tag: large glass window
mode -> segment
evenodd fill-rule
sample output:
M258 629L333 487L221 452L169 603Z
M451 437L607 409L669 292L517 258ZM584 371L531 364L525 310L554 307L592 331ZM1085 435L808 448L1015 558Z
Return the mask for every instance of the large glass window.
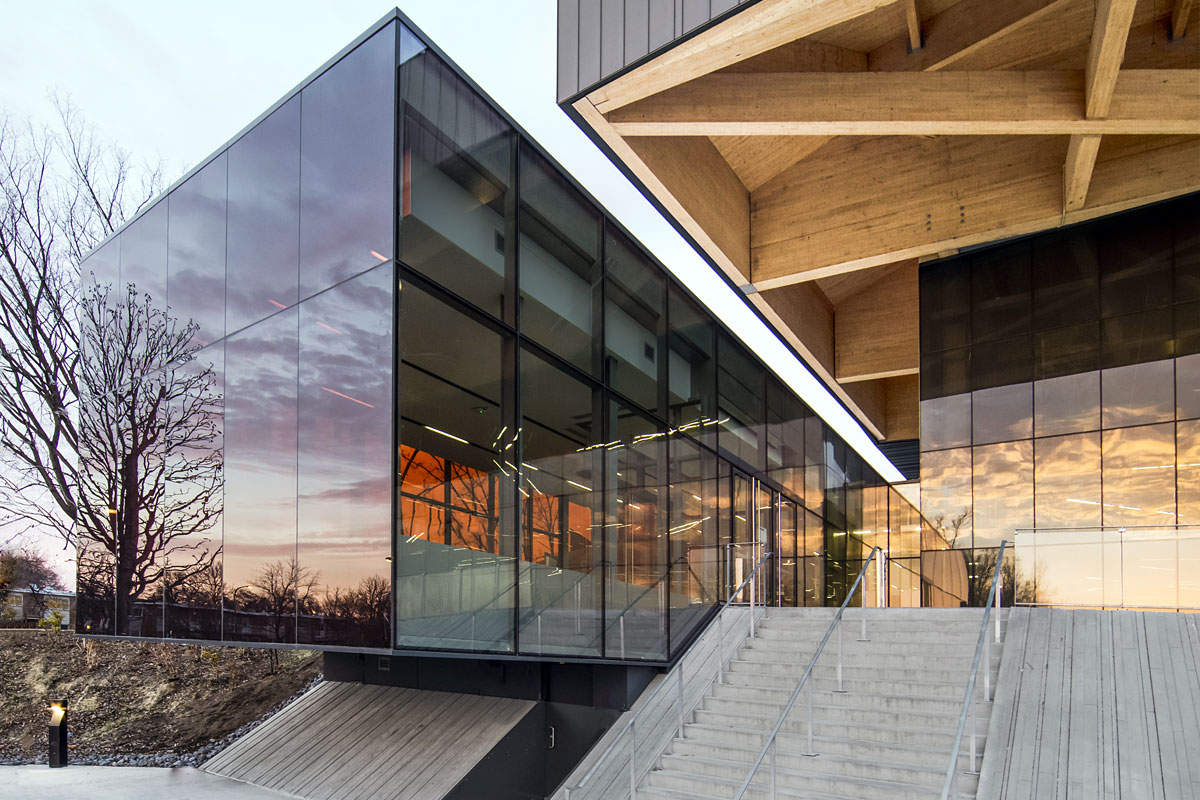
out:
M673 648L682 643L703 618L704 613L718 601L720 560L717 541L718 535L719 504L717 480L717 457L684 437L676 435L670 441L671 494L670 499L670 524L667 531L669 564L671 572L670 595L670 619L671 643Z
M1174 414L1174 361L1167 360L1136 364L1103 370L1101 378L1102 394L1102 421L1105 428L1123 427L1170 420Z
M1100 429L1100 374L1098 370L1084 373L1036 381L1034 385L1034 436L1044 436Z
M765 372L763 366L729 335L723 333L719 338L718 409L721 448L751 467L761 469L765 467Z
M355 48L301 92L300 245L300 298L308 297L392 257L395 112L395 29L389 26Z
M293 97L253 128L230 148L228 155L228 223L225 331L231 333L297 303L298 269L300 177L300 97Z
M972 440L974 444L987 444L1031 437L1032 430L1032 392L1030 383L1011 384L973 392L971 401L972 413Z
M168 199L162 199L146 211L123 232L121 240L121 272L122 296L127 289L138 292L143 300L148 299L153 308L165 309L167 305Z
M665 409L660 409L659 387L667 383L665 277L657 266L627 237L610 227L604 236L605 290L606 296L604 330L606 366L607 384L645 409L665 415Z
M302 643L382 647L390 645L391 545L392 383L388 367L392 362L393 267L386 264L300 304L298 439L298 569L311 580L317 601L299 606L298 641Z
M995 547L1003 540L1012 540L1015 529L1033 527L1033 443L1027 440L1000 444L987 445L973 448L973 539L975 547Z
M227 155L223 153L174 190L170 198L168 220L169 248L167 266L167 298L171 314L184 325L193 324L197 327L192 337L196 347L203 347L222 337L224 333L226 263L226 223Z
M1116 429L1103 432L1103 445L1104 525L1155 525L1174 522L1175 506L1175 425L1167 424Z
M1095 432L1039 439L1034 443L1035 521L1038 528L1099 526L1102 519L1102 503L1100 445L1100 434Z
M921 501L923 514L953 547L971 547L973 511L971 447L924 453L921 459Z
M296 490L298 311L293 308L249 327L226 339L226 357L224 547L224 640L295 643L297 594L306 607L315 604L314 564L301 568L296 559Z
M490 314L501 317L508 276L515 205L510 194L514 132L491 107L452 72L451 68L407 32L402 30L400 77L402 140L400 201L400 248L402 261Z
M407 646L506 651L513 649L515 539L512 529L516 432L502 420L503 371L506 349L501 335L408 282L400 292L398 338L400 357L397 392L400 417L398 499L400 518L396 549L397 643Z
M525 538L530 546L523 549L522 576L520 582L521 652L600 657L603 644L602 593L604 542L616 520L606 518L602 504L605 463L602 434L603 404L600 389L575 378L529 351L521 352L520 381L522 400L522 486L527 512Z
M672 284L668 289L670 326L669 343L669 419L672 425L711 446L716 446L716 323L676 285Z
M520 321L522 333L585 372L600 377L599 343L601 339L601 304L600 213L569 182L566 177L530 146L523 143L520 149L520 245L519 249Z

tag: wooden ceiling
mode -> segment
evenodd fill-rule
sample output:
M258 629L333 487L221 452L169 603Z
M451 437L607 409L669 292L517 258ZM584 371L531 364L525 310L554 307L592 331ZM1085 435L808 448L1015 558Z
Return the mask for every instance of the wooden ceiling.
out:
M969 246L1076 222L1200 189L1200 14L1191 0L761 0L575 101L574 108L726 273L735 280L878 437L896 439L918 434L917 263Z

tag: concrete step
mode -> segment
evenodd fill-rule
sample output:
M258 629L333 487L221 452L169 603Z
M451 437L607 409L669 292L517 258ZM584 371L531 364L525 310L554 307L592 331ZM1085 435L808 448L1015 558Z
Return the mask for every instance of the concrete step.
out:
M922 626L918 628L899 629L868 625L867 637L871 642L892 643L919 642L941 645L974 647L978 639L978 631L955 631L950 633L939 631L937 626ZM764 641L772 643L794 642L818 644L827 632L827 627L761 627L749 642ZM843 624L841 631L846 640L857 640L861 635L861 623ZM834 644L838 633L836 629L829 639ZM991 634L995 645L994 630Z
M786 773L777 770L775 797L796 798L826 797L859 800L928 800L940 797L940 789L894 782L863 779L849 779L837 774L827 773ZM666 769L649 772L646 781L649 786L693 792L701 797L732 797L745 776L736 777L704 774L697 775ZM761 770L752 781L755 792L746 796L764 800L770 797L768 770ZM695 769L698 764L689 764L688 768Z
M936 725L927 724L925 720L909 722L901 726L880 724L874 715L861 715L869 721L850 719L844 713L833 719L822 714L814 707L814 735L826 737L854 739L869 742L910 746L926 746L949 754L957 724L957 717L952 722L944 720ZM700 709L695 712L692 722L701 725L732 728L770 733L778 718L767 719L760 717L722 714ZM785 733L798 736L808 736L807 707L790 715L780 730ZM987 719L979 718L977 723L981 752L983 736L987 729Z
M961 698L968 680L967 675L955 676L955 680L912 682L894 679L878 681L850 678L846 669L843 679L843 688L851 694L865 694L870 693L900 697L924 697L939 699L949 696ZM723 683L715 686L730 686L763 690L772 693L782 690L785 698L797 684L800 676L766 676L747 671L725 672ZM817 691L832 691L837 685L835 674L823 675L818 671L810 679ZM982 671L978 680L982 682Z
M833 690L836 684L833 680L828 687L813 685L816 701L828 705L849 705L899 711L910 710L956 714L960 712L964 687L946 687L940 695L928 697L897 695L867 691L854 692L849 690L840 693ZM706 701L760 706L781 709L792 694L791 690L754 687L734 686L725 684L714 687L711 695ZM808 687L802 690L798 703L806 703ZM715 705L707 707L716 709Z
M813 735L813 749L820 755L848 757L934 769L944 772L947 765L952 736L945 739L945 747L937 748L930 743L908 745ZM684 739L675 738L670 751L752 762L768 738L769 731L689 723L684 726ZM781 732L777 738L779 752L804 752L808 750L807 735ZM965 737L960 749L959 768L964 770L970 767L970 739ZM977 768L981 760L981 752L977 751Z
M819 695L813 705L813 718L820 723L850 723L873 724L882 728L953 731L957 725L959 710L940 712L928 712L913 710L892 711L870 707L826 704ZM732 701L705 699L703 707L695 711L696 721L712 722L718 725L720 720L736 726L754 728L772 728L782 710L779 706L765 712L761 705L750 706ZM801 723L807 720L807 702L803 697L791 710L786 723ZM990 710L981 704L975 711L982 725L990 718Z
M840 645L844 654L868 654L892 657L901 656L915 656L931 659L961 657L970 659L974 657L976 642L913 641L904 640L891 642L872 640L861 641L857 639L857 632L847 632ZM791 655L811 657L819 645L819 639L809 640L797 640L787 639L769 640L758 638L743 643L739 653L765 651ZM834 637L826 645L823 651L823 657L836 656L839 644Z
M791 778L800 773L824 772L835 773L847 779L877 780L936 788L940 788L944 781L946 764L923 766L881 761L858 755L838 755L827 752L812 756L804 755L804 747L794 751L781 747L774 753L778 785L789 785L791 780L781 780L782 775ZM744 778L760 751L697 752L672 745L672 752L660 758L659 768L664 769L719 777ZM759 770L770 770L771 757L768 752ZM687 763L691 763L696 766L690 769Z
M920 653L900 654L853 652L843 651L842 667L858 666L872 670L875 675L893 670L908 674L926 669L969 671L973 664L974 654L926 654ZM744 648L738 652L736 661L769 664L778 664L790 670L804 670L811 660L811 653L789 658L789 653L768 649L754 649ZM836 649L826 648L817 664L836 667L838 659ZM999 664L1000 648L993 648L989 663L994 667Z
M722 677L725 683L793 689L806 670L806 665L794 666L790 668L764 662L750 662L735 660L730 662ZM843 686L852 685L856 681L870 687L880 686L880 693L886 692L882 687L888 685L911 685L915 687L957 685L965 687L969 679L969 669L945 670L922 669L913 673L922 680L910 684L906 684L893 673L887 673L892 681L878 684L872 679L879 674L870 667L858 666L843 666ZM819 664L814 668L812 676L819 688L825 681L836 681L836 667ZM993 678L997 672L994 667L992 672Z

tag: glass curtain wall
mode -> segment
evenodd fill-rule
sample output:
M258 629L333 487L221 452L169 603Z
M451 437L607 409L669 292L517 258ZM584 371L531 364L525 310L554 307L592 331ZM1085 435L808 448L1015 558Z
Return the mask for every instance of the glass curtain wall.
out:
M973 550L970 592L975 602L986 592L995 567L995 549L1002 538L1012 540L1015 529L1078 529L1081 542L1099 526L1128 527L1186 525L1200 520L1194 491L1196 422L1200 408L1200 198L1192 196L1137 211L1028 238L921 267L922 465L922 510L954 547ZM1078 570L1055 570L1045 558L1037 572L1020 569L1007 580L1018 602L1081 602L1100 588L1077 576ZM1140 578L1148 595L1162 564L1145 563ZM1137 604L1137 591L1126 591L1126 603ZM1076 558L1093 558L1075 547Z

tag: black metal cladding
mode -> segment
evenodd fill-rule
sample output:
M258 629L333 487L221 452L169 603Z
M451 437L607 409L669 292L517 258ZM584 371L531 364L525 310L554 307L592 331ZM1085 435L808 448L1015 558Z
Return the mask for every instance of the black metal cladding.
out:
M738 572L750 569L756 541L778 550L761 591L772 602L818 605L839 597L824 576L850 573L873 544L894 539L894 604L916 604L936 590L920 577L922 519L536 145L431 46L392 16L246 132L88 257L81 270L99 321L138 318L179 340L169 354L142 335L128 350L147 364L129 366L100 325L84 342L126 385L93 373L83 413L96 435L82 457L87 510L80 528L80 633L336 649L404 649L542 658L664 662L681 652ZM173 433L150 442L134 472L122 471L132 441L111 410L133 410L157 390L176 391ZM960 596L952 576L936 587L937 599Z

